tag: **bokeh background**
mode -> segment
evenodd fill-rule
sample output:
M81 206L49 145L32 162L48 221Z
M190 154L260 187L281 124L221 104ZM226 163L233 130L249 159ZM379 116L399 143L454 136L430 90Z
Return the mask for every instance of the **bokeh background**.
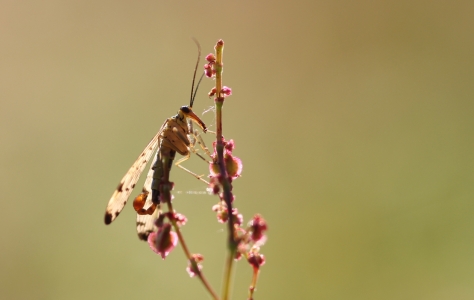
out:
M205 56L220 37L226 42L224 84L233 88L233 96L225 103L224 135L237 141L234 153L244 161L243 176L234 183L237 206L247 222L257 211L267 219L270 228L268 243L261 249L268 260L261 273L255 299L474 299L474 120L474 37L474 1L75 1L0 1L0 22L0 186L3 194L0 204L0 299L209 299L208 295L197 279L190 279L185 271L186 262L179 247L164 262L136 237L134 212L130 205L110 227L102 224L105 206L120 179L166 118L188 102L196 49L191 37L199 39ZM190 219L183 230L192 251L205 255L204 271L215 290L220 290L225 252L225 232L210 209L217 199L202 193L206 187L178 169L173 169L172 180L176 183L175 207ZM246 262L239 262L234 277L233 299L245 299L252 274ZM208 79L202 83L194 108L200 114L214 103L205 96L214 83ZM199 173L206 173L207 166L195 157L184 165ZM202 116L207 125L214 122L212 112ZM213 135L206 135L206 141L211 144Z

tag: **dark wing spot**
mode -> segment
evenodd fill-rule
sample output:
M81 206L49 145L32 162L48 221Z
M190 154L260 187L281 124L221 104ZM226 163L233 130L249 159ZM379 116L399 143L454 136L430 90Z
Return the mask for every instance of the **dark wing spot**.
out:
M117 191L122 192L123 190L122 191L123 186L123 182L122 182L118 185L117 190Z
M143 241L147 241L148 237L150 233L151 232L145 232L143 233L138 233L138 235L139 239Z
M131 188L133 189L135 186L135 184L133 184Z
M105 219L104 220L106 225L110 224L112 221L112 215L106 212L105 217Z

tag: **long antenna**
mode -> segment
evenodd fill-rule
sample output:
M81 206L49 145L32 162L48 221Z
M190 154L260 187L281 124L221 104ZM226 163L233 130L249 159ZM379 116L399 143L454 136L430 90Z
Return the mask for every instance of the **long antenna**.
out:
M192 108L193 105L195 92L194 91L194 85L197 71L199 64L201 53L201 47L199 42L193 37L192 38L193 40L196 44L198 48L198 55L196 64L193 77L192 84L190 99L190 105L188 105ZM199 87L199 84L201 80L200 80L198 84ZM197 92L197 88L196 86L196 90ZM202 77L201 78L202 80Z
M193 100L192 99L193 103L196 96L198 89L203 78L205 74L204 72L203 72L198 82L194 91Z

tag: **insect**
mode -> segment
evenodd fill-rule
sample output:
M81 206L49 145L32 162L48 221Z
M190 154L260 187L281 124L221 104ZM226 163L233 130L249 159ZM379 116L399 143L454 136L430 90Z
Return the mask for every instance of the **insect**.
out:
M200 136L192 128L192 121L195 122L206 134L207 130L205 123L191 110L193 105L197 90L202 79L202 75L194 90L195 79L201 53L200 44L195 40L198 50L198 57L193 77L191 92L190 102L188 106L182 106L178 111L176 115L167 119L133 164L120 182L107 205L104 220L107 225L113 222L123 209L141 174L155 151L156 155L152 163L143 187L142 193L135 198L134 203L134 207L137 213L137 233L140 239L146 241L148 236L154 229L154 223L160 213L159 204L159 186L163 173L163 164L165 160L169 163L168 169L171 168L171 163L174 159L176 152L184 156L174 164L198 179L207 183L204 179L179 164L189 159L191 152L197 154L202 159L207 161L204 157L200 155L194 147L195 143L198 142L207 155L211 156L210 152L205 146Z

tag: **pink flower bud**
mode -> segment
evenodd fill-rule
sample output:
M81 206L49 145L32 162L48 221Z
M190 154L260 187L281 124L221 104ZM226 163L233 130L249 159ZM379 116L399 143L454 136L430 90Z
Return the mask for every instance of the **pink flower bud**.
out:
M209 53L206 57L206 59L205 57L206 61L211 62L209 63L214 63L216 60L216 58L214 54L213 53Z
M258 269L265 264L265 259L264 255L259 253L256 251L252 251L248 253L248 255L247 259L250 265L252 265L254 269Z
M266 221L258 214L253 217L253 218L249 223L250 228L252 233L251 235L251 239L255 242L264 242L266 238L265 237L265 233L267 229L267 225Z
M242 255L240 252L236 251L235 254L234 260L237 261L239 261L241 259Z
M227 222L228 218L228 211L226 205L225 207L225 203L221 202L220 204L217 204L212 207L212 210L216 212L217 219L219 223L223 223Z
M212 89L211 90L208 94L209 97L211 97L215 95L217 91L215 87Z
M240 226L242 225L243 221L243 215L237 213L237 209L236 208L232 210L236 211L234 213L233 211L234 223L235 225Z
M211 78L213 75L213 71L210 69L206 69L205 72L205 76L209 78Z
M214 63L212 62L213 63L205 64L204 66L204 70L206 77L211 78L215 73L214 69L213 68Z
M233 139L231 139L225 143L225 149L231 153L233 152L231 151L233 151L235 147L235 143Z
M174 219L180 227L185 225L187 222L187 218L182 214L178 213L174 213L173 216Z
M215 48L219 48L223 47L224 43L224 42L221 38L217 43L215 47Z
M221 183L219 182L219 178L216 176L210 176L210 180L209 187L214 195L215 195L219 194L221 187Z
M226 86L223 86L222 90L220 91L223 93L224 97L226 97L232 95L232 89Z

